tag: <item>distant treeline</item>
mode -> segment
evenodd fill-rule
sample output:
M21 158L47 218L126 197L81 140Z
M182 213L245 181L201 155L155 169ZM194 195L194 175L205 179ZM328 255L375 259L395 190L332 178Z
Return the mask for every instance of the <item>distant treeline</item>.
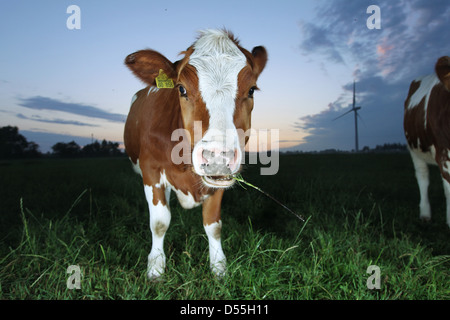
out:
M378 145L373 149L367 148L369 147L364 147L362 151L365 152L379 152L377 153L386 152L405 152L408 150L406 144L396 143L387 143L382 145Z
M104 140L102 142L96 141L81 148L76 142L72 141L68 143L59 142L52 146L53 154L57 156L64 157L75 157L84 156L88 157L103 156L118 156L123 155L122 151L119 148L119 143L112 142Z
M399 143L386 143L382 145L378 145L374 148L370 148L367 146L363 147L363 149L358 153L390 153L407 152L407 145ZM289 151L285 152L281 151L281 153L289 154L310 153L332 154L333 153L354 153L354 150L350 151L346 151L335 149L326 149L321 151L310 151L306 152L300 151Z
M0 127L0 159L33 158L45 156L68 157L85 157L108 156L120 156L124 154L119 148L119 143L103 140L102 142L96 141L83 147L79 146L76 142L72 141L67 143L63 142L59 142L51 147L53 151L52 153L43 154L39 150L39 145L34 142L29 142L24 136L19 133L19 128L11 126Z
M34 142L28 142L26 138L20 134L17 127L8 126L0 128L0 159L31 158L46 156L67 157L90 157L121 156L125 154L119 148L119 143L103 140L102 142L96 141L83 147L72 141L67 143L63 142L59 142L52 146L52 153L42 154L39 150L39 145ZM406 144L396 143L387 143L382 145L378 145L372 149L366 146L359 152L366 153L401 152L407 152ZM280 152L284 154L311 153L350 153L350 151L343 151L335 149L329 149L325 150L310 152L294 151Z

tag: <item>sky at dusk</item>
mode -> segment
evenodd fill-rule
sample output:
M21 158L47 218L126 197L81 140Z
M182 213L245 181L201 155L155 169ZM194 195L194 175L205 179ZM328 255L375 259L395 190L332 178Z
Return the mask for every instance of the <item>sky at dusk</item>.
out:
M124 58L130 53L147 48L158 50L173 62L181 58L178 53L193 44L199 30L210 28L227 28L239 38L242 46L250 50L255 46L264 45L269 53L269 61L259 80L252 120L253 129L279 129L279 147L305 151L329 149L352 150L354 146L354 120L351 114L333 121L337 117L350 109L352 101L352 84L356 81L356 105L361 106L359 128L360 147L389 143L404 143L402 124L403 106L410 82L416 77L433 72L435 62L441 56L450 54L448 31L450 27L450 0L368 1L364 0L230 1L171 1L135 0L125 1L5 0L0 2L0 126L16 125L24 136L40 145L40 151L47 152L54 143L75 141L82 146L93 139L122 142L124 124L133 94L145 86L123 65ZM72 16L66 10L71 4L80 7L80 29L68 29L66 22ZM369 29L366 22L373 14L366 11L371 4L380 7L380 29Z

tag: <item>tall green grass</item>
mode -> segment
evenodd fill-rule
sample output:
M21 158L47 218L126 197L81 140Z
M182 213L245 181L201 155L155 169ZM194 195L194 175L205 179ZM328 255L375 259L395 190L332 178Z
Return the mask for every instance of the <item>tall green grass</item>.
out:
M152 282L146 279L146 265L151 243L147 208L140 179L135 175L126 159L88 159L3 162L0 168L1 183L0 246L0 299L450 299L450 232L445 223L445 201L437 171L432 171L431 201L434 212L432 223L424 224L418 218L418 192L408 154L392 155L301 155L281 156L280 172L274 176L260 176L258 166L248 166L243 173L245 179L268 192L307 219L306 223L302 223L268 198L254 190L235 187L225 193L222 212L223 228L223 247L228 260L228 275L223 279L216 279L209 270L208 243L202 226L201 207L188 211L181 208L173 197L171 202L172 220L165 241L167 269L162 282ZM69 265L79 265L82 273L80 290L66 288ZM366 272L369 265L377 265L381 271L381 289L368 290L366 283L369 276Z

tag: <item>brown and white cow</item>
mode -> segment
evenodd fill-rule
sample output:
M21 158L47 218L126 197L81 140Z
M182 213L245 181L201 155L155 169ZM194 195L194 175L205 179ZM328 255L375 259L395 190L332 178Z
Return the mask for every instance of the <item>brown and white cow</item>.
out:
M427 220L431 220L431 210L428 195L429 177L428 164L438 165L442 176L447 205L447 223L450 228L450 57L445 56L438 59L435 68L435 73L415 80L411 83L408 96L405 102L404 125L405 134L412 159L420 191L420 218Z
M125 127L124 138L126 150L136 170L143 178L144 189L150 212L150 227L152 234L152 247L148 259L148 278L155 279L164 273L166 260L163 248L163 240L171 219L169 204L171 190L175 192L181 205L187 209L202 204L203 225L208 237L211 269L218 276L224 275L226 268L226 259L221 246L221 203L224 190L234 183L232 176L239 171L243 160L243 149L248 138L238 134L250 129L254 92L257 88L256 82L267 61L266 48L259 46L254 48L251 53L240 46L232 34L224 30L207 30L200 32L198 39L185 51L182 59L173 63L161 54L152 50L138 51L126 57L125 63L135 75L148 85L134 95ZM154 79L162 75L170 84L159 89Z

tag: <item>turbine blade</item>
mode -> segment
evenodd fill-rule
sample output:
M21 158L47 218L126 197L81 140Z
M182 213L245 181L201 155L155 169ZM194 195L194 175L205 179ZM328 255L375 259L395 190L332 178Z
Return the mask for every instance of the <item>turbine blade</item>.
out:
M359 114L357 114L358 118L362 121L363 125L366 127L365 121L363 119Z
M352 109L339 116L333 119L332 121L334 121L344 116L353 111L355 110Z
M353 86L353 108L355 108L355 100L356 92L355 85L355 81L354 79Z

